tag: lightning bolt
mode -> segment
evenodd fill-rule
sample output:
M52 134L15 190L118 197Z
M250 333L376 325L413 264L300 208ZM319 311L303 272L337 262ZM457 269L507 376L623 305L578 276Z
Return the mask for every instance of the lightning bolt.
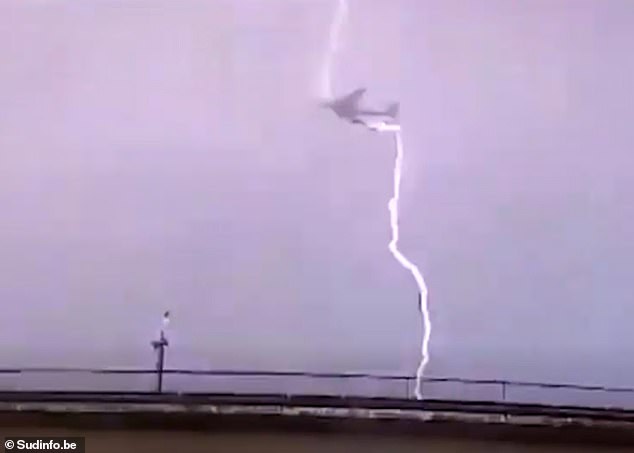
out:
M422 400L422 393L421 389L424 372L429 360L429 344L431 336L431 322L428 307L428 290L424 279L418 267L404 256L398 248L399 232L399 208L400 190L404 152L400 125L381 123L370 128L382 132L394 132L396 152L393 181L393 195L388 204L392 237L388 247L390 251L398 262L412 274L418 287L420 311L422 315L423 331L421 346L421 358L416 373L415 397ZM321 73L320 94L322 98L329 100L334 98L332 86L332 68L335 55L339 47L341 30L346 20L348 13L348 0L338 0L334 16L329 29L329 38Z
M403 143L400 126L382 130L394 132L396 152L394 167L393 178L393 195L388 204L392 237L388 247L396 260L406 269L411 273L415 280L418 287L420 310L422 315L423 331L421 346L421 359L416 374L416 378L415 395L417 399L422 399L422 393L421 389L424 372L429 360L429 344L431 336L431 321L428 306L428 290L423 275L417 266L413 263L398 249L399 231L399 207L400 191L404 153Z
M348 0L338 0L334 16L329 29L329 38L321 73L320 94L323 99L332 99L334 96L332 86L332 67L335 54L339 47L341 30L344 24L348 14Z

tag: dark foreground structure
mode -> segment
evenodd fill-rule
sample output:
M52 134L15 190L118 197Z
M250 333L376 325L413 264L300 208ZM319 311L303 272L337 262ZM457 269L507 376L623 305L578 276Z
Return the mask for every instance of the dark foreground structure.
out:
M0 431L5 435L49 435L86 436L86 451L205 452L215 451L274 452L294 451L301 452L393 452L423 451L427 452L496 451L512 452L605 451L634 451L634 412L630 411L447 401L419 401L393 399L268 395L113 393L38 392L7 392L0 395Z

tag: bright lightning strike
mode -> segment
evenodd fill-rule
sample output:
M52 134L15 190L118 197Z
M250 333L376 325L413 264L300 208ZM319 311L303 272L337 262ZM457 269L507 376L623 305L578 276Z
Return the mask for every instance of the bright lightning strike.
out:
M390 251L398 262L405 268L410 271L416 282L419 292L419 296L420 310L422 315L423 329L421 348L421 359L417 369L416 378L415 395L417 399L422 399L422 393L421 389L424 372L429 360L429 345L431 334L431 323L428 306L428 290L424 279L418 267L404 256L398 248L399 232L399 207L400 191L404 153L403 144L400 126L392 128L382 128L378 130L391 131L394 133L396 150L393 178L393 196L388 203L388 209L390 213L390 222L392 233L392 238L388 246Z
M332 79L332 67L335 54L339 47L341 30L345 22L348 12L348 0L338 0L337 7L329 31L329 37L328 46L322 68L321 75L320 93L322 98L328 100L333 98Z
M421 348L421 359L416 374L415 397L422 400L422 393L421 389L424 372L429 360L429 345L431 334L431 322L428 307L428 290L422 274L416 265L407 259L398 249L399 231L399 212L398 212L404 153L400 125L392 123L378 122L376 123L367 123L365 127L380 132L390 132L394 133L396 149L393 183L393 195L388 204L392 234L392 238L388 246L390 251L398 262L413 275L418 287L420 310L422 315L423 329ZM320 89L321 99L330 100L334 98L332 86L332 69L334 58L340 43L340 34L348 14L348 0L339 0L329 31L329 39L321 72Z

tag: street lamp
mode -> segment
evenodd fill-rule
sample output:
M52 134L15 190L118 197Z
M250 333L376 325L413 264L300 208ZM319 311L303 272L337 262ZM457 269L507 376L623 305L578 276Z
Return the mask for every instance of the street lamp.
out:
M157 392L161 394L163 385L163 375L165 355L165 349L169 344L165 332L169 322L170 311L165 311L163 316L162 325L160 332L159 339L151 342L152 347L156 351L157 355L156 369L157 375Z

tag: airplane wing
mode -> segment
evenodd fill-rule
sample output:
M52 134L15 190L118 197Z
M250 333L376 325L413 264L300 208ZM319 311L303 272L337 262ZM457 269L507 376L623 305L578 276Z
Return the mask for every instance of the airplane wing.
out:
M351 120L352 123L362 125L370 130L378 132L397 132L401 130L401 126L397 123L392 123L381 120L377 120L358 118L358 117Z
M342 99L343 103L347 104L348 105L353 106L356 108L360 100L367 90L366 88L361 88L359 89L353 91L353 92L346 96Z
M359 101L366 91L366 88L360 88L346 95L324 104L327 107L331 109L339 116L343 118L351 118L355 116L359 110Z

